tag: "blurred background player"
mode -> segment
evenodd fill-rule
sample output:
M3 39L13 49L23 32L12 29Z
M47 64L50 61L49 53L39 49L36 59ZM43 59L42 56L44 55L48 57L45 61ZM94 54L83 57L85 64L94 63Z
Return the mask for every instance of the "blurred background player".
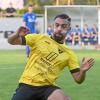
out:
M16 14L16 9L14 8L12 3L9 3L9 6L6 10L6 17L14 17Z
M66 41L66 45L72 45L73 39L73 35L72 28L67 34Z
M49 25L47 29L47 34L50 35L53 33L52 25Z
M92 24L94 25L92 26L90 35L89 39L90 45L97 45L98 43L98 26L97 28L96 24Z
M90 44L89 41L90 34L91 30L88 26L89 25L85 24L81 35L81 40L82 46L86 46Z
M28 6L28 12L26 12L23 16L23 23L25 27L29 28L30 32L30 33L35 34L33 33L37 33L36 25L37 21L36 23L37 16L33 11L34 7L35 6L31 4L29 5ZM26 52L28 58L29 56L30 50L29 46L26 46Z
M75 28L73 30L73 45L80 45L81 43L80 44L81 38L80 39L81 34L81 27L80 29L79 25L75 25Z

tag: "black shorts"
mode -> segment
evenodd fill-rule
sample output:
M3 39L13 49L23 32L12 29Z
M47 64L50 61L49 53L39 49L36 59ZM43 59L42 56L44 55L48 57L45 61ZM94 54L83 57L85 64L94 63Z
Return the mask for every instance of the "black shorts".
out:
M13 96L11 100L47 100L48 96L55 90L57 89L61 89L59 87L55 86L50 86L52 85L48 86L50 85L46 86L33 86L21 83L20 85L19 83L18 89L17 87L16 92Z

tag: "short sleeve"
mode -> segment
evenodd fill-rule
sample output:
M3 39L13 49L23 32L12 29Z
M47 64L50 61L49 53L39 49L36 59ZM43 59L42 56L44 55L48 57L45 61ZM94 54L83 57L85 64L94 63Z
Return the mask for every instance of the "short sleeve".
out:
M71 51L69 57L68 63L68 67L71 73L72 72L73 73L79 71L79 65L77 57L74 52Z
M27 45L29 45L31 47L35 44L38 39L39 41L39 37L40 38L44 35L36 34L29 34L25 36L26 44Z

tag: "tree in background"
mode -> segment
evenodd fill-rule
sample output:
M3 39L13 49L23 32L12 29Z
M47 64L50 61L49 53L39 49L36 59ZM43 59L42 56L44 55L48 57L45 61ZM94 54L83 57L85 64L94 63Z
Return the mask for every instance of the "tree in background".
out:
M91 5L96 5L97 4L97 0L88 0L88 4Z
M100 0L24 0L26 5L32 3L30 4L34 4L38 7L42 7L43 9L43 6L48 5L74 5L72 4L79 5L96 5L99 1L100 3Z

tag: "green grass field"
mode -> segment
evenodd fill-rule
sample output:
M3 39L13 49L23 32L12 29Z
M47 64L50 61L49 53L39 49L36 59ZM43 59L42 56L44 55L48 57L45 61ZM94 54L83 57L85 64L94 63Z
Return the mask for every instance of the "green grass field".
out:
M84 83L80 85L76 84L73 79L70 73L67 68L62 72L61 77L57 80L57 84L64 90L65 94L68 94L72 99L73 100L100 100L100 67L100 51L95 51L91 50L83 51L77 50L79 51L75 51L79 58L79 60L83 57L85 56L90 57L88 56L95 58L96 61L94 67L90 70L88 71L86 79ZM15 89L16 89L18 83L18 79L19 79L22 72L23 72L24 66L26 63L27 58L25 56L25 51L21 50L10 50L8 51L4 50L0 50L0 100L11 100L11 98L13 94Z

